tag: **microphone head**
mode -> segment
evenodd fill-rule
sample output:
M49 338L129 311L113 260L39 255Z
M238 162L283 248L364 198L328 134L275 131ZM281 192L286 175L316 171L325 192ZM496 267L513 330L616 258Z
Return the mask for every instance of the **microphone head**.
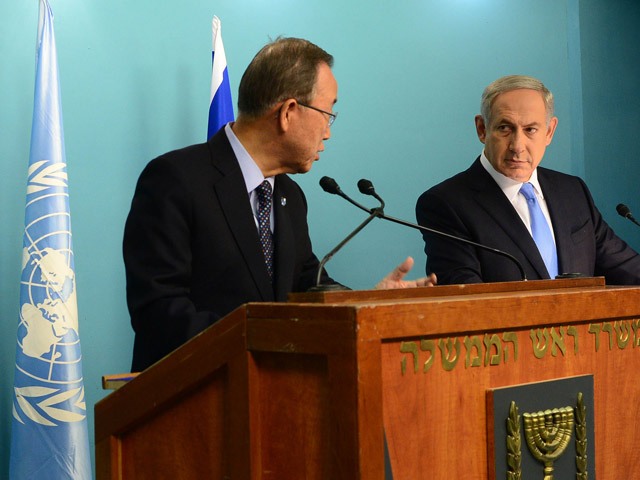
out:
M324 176L320 179L319 183L323 190L328 193L335 194L339 194L340 188L336 181L330 177Z
M617 213L623 217L627 218L627 217L631 215L631 213L630 208L623 204L618 204L616 207Z
M357 184L359 191L363 194L369 195L373 195L375 194L375 190L373 185L372 182L366 179L360 179Z

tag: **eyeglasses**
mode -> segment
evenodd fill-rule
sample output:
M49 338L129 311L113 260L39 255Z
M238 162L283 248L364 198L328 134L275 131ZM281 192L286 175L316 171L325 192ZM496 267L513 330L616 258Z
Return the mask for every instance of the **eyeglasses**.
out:
M329 119L328 120L328 126L331 127L337 117L338 113L336 112L334 113L325 111L318 108L301 102L296 100L299 105L319 112L328 115Z

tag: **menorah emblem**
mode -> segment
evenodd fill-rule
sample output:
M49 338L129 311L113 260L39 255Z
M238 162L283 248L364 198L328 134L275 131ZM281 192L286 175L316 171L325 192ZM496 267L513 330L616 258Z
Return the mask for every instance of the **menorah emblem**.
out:
M544 464L544 480L554 480L553 471L553 464L564 452L570 442L574 426L574 410L571 406L562 408L532 413L523 413L525 436L528 447L535 459Z

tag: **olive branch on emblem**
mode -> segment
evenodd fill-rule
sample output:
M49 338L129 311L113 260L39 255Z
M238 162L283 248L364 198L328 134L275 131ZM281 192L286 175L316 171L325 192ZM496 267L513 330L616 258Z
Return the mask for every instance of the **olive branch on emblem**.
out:
M67 164L59 162L52 164L35 173L40 167L48 162L48 160L41 160L30 165L28 173L29 178L27 190L28 194L36 193L51 187L67 187L67 181L68 177L65 169Z
M14 388L16 401L17 405L24 416L39 424L47 426L57 426L56 421L66 423L78 422L85 419L85 415L77 413L73 411L62 408L61 404L76 396L78 397L72 405L83 411L86 411L86 406L84 398L84 389L81 387L68 390L61 390L52 388L37 386L29 386L27 387L18 387ZM24 422L18 415L14 405L14 417L23 424Z
M522 458L521 451L520 417L516 403L513 400L510 405L509 416L506 421L507 435L506 439L507 447L507 464L508 468L507 475L507 480L519 480L522 478L521 463Z

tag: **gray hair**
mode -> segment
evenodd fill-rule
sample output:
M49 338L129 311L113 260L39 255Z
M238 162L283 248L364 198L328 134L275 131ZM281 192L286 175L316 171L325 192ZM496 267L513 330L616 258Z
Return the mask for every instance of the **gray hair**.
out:
M493 103L498 95L510 91L520 89L528 89L537 91L541 93L545 105L546 113L546 120L548 125L554 113L554 102L553 95L540 80L529 76L519 75L510 75L499 78L486 87L482 95L481 102L481 114L486 125L489 125L491 120L491 110Z
M256 55L247 68L240 82L238 97L238 108L240 115L255 118L265 113L275 104L289 98L293 98L301 102L308 103L313 99L319 64L326 63L329 67L333 67L333 57L318 46L304 39L279 37L262 48Z

